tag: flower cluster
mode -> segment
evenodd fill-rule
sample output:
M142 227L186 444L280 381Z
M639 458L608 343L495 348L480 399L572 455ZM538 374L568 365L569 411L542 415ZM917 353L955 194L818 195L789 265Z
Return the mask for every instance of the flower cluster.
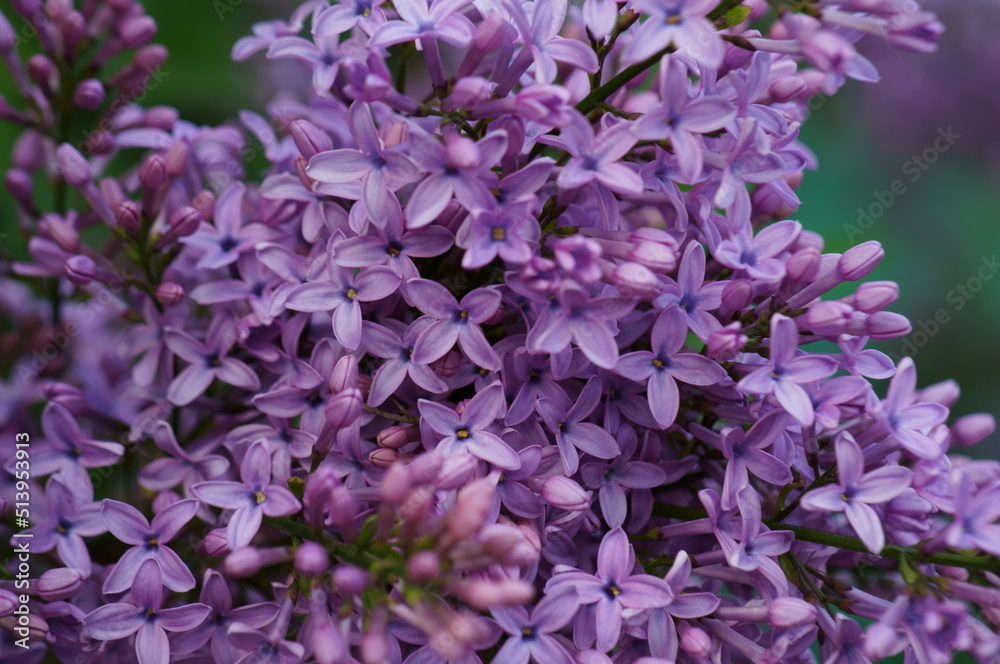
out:
M796 220L797 186L815 158L797 137L812 102L834 93L849 78L874 82L878 72L853 46L867 32L905 50L932 51L942 27L905 0L586 0L570 7L567 0L308 0L286 21L263 23L233 48L233 58L295 59L311 73L311 87L218 129L194 126L167 108L143 108L133 101L167 53L150 44L156 25L133 0L14 0L10 17L0 13L0 54L24 100L0 105L0 117L23 126L5 179L27 241L27 260L4 263L0 308L13 324L0 339L0 434L31 431L31 472L23 476L11 445L3 445L5 514L16 489L32 494L32 570L27 637L5 628L0 661L292 663L342 664L863 663L905 651L908 662L945 663L959 650L991 663L1000 655L1000 463L969 460L954 453L994 431L988 414L947 420L959 389L951 382L918 389L915 366L865 346L909 332L906 318L887 310L899 296L896 283L864 280L885 255L874 241L834 254ZM13 578L0 582L0 627L22 627ZM260 184L244 175L251 151L269 164ZM25 26L39 49L25 61Z

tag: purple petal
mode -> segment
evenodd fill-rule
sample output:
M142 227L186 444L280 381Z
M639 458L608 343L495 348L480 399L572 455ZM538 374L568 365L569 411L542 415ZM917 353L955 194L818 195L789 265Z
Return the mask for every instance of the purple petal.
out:
M615 528L606 534L602 541L598 551L597 563L600 578L605 581L620 583L630 575L634 564L634 555L626 533L620 528Z
M198 500L189 499L179 501L169 506L154 517L150 526L150 531L156 534L161 543L169 542L175 537L182 527L190 521L198 510Z
M210 505L227 509L237 509L245 507L251 502L250 490L243 484L238 482L212 481L195 484L191 488L192 493L200 500Z
M135 649L139 664L168 664L170 657L170 646L165 632L158 624L147 622L139 629L136 639Z
M163 609L158 612L159 622L163 629L176 632L181 632L193 629L202 623L211 613L211 607L200 603L195 603L179 607Z
M873 508L862 502L853 501L848 503L845 511L848 520L858 536L870 551L877 554L885 547L885 536L880 517Z
M236 510L231 517L227 527L227 537L230 549L234 550L241 547L248 545L259 529L262 522L263 512L259 506L255 505L251 507L244 507Z
M119 603L114 603L98 607L84 618L84 628L95 640L106 641L115 640L124 638L136 632L145 622L145 611L131 604Z
M215 378L216 372L200 364L192 364L183 370L170 384L167 391L167 399L172 403L178 406L184 406L189 404L199 397L211 384Z

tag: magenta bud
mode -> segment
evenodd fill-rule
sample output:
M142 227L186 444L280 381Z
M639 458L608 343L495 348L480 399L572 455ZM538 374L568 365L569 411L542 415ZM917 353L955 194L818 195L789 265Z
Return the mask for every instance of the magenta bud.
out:
M894 303L899 298L899 286L893 281L875 281L861 284L854 295L850 299L852 304L856 309L869 313L879 311Z
M393 449L385 448L377 448L370 451L368 455L368 460L377 467L386 469L392 466L401 459L399 452Z
M73 102L76 106L84 110L91 111L98 109L103 104L105 97L105 91L101 82L96 79L85 79L78 84L74 93Z
M185 293L184 287L175 282L163 282L157 288L155 294L157 301L165 307L171 307L181 303L184 299Z
M181 500L181 497L176 493L172 491L162 491L157 494L152 503L152 509L154 514L158 514Z
M352 355L347 355L339 360L334 367L329 381L330 389L335 393L339 393L349 388L356 387L358 375L358 363L357 358Z
M368 572L355 566L347 564L341 564L334 568L331 573L331 578L336 589L349 594L358 594L365 590L371 583L371 579Z
M176 109L164 106L155 106L147 109L143 121L149 127L161 129L165 131L171 130L179 119L179 114Z
M447 515L447 532L453 539L460 541L472 536L482 528L493 508L496 492L496 486L494 481L488 478L482 478L466 485L458 491L453 508Z
M806 90L806 82L799 76L794 75L783 77L771 83L769 89L772 98L779 103L783 103L794 99Z
M974 445L993 433L996 428L996 419L988 413L975 413L958 418L951 426L952 441L959 446L964 447Z
M42 0L12 0L11 4L16 12L26 17L30 18L42 10Z
M806 247L794 253L788 260L786 266L786 276L790 281L802 283L814 281L819 273L820 263L820 251L812 247Z
M727 312L723 316L739 312L746 308L752 302L754 295L754 286L750 281L743 279L732 279L725 287L722 291L720 312Z
M19 168L12 168L5 174L5 185L8 191L18 204L23 208L30 209L34 207L33 198L33 183L29 173Z
M115 138L111 132L103 130L95 130L87 136L81 147L81 151L85 154L89 155L104 154L110 153L116 147Z
M953 407L958 401L961 391L957 382L952 379L948 379L929 385L918 392L915 400L924 402L937 403L949 408Z
M361 391L357 388L348 388L333 396L324 409L324 413L328 424L335 429L340 429L356 421L362 412L363 398Z
M724 327L710 333L706 343L707 355L717 361L721 362L733 360L750 339L742 331L742 327L739 322L732 322Z
M45 156L44 141L38 132L31 130L26 130L18 137L13 146L11 159L12 165L31 173L41 167Z
M454 351L450 351L431 365L434 371L443 378L449 378L455 376L461 366L461 357Z
M682 621L678 625L678 631L680 638L680 646L687 654L696 659L708 658L712 654L713 644L712 637L704 630L699 627L691 626Z
M423 551L415 554L407 561L407 574L410 580L417 584L423 584L433 579L441 573L440 560L438 554L432 551Z
M162 65L168 59L168 52L166 48L158 44L142 47L133 59L133 63L143 71L151 72ZM155 107L148 110L147 114L157 108L165 108L163 107ZM175 119L177 116L177 111L172 109ZM160 125L154 125L161 128L170 128Z
M549 505L568 511L581 511L589 508L590 502L590 492L586 491L575 481L562 475L554 475L545 481L542 488L542 496Z
M126 48L131 49L139 48L151 41L157 30L157 26L154 20L147 15L138 15L124 20L118 26L117 32Z
M396 425L394 425L382 430L376 437L376 441L379 446L391 449L399 449L413 442L410 432L416 429L412 427L406 428Z
M203 190L193 197L191 205L199 212L202 220L207 221L213 217L215 202L215 194L208 190Z
M768 608L768 620L770 624L778 628L789 628L814 622L817 615L815 606L803 600L791 597L780 597L772 602Z
M70 282L77 286L83 286L93 282L97 272L97 267L93 260L89 257L84 255L77 255L71 257L66 260L64 270L66 276Z
M164 158L168 176L172 177L176 177L182 174L187 166L190 150L188 144L182 141L175 141L167 151Z
M300 119L291 123L290 128L292 138L301 155L307 160L311 159L316 154L333 150L333 142L327 133L309 121Z
M888 625L877 622L868 627L865 633L863 651L869 658L876 661L881 660L891 655L895 651L895 647L900 638L896 629Z
M823 336L835 336L840 334L850 327L854 320L855 309L844 302L832 301L821 301L809 308L801 318L802 327Z
M1 618L13 615L14 610L21 605L17 594L4 589L0 589L0 618Z
M60 25L63 41L67 51L75 51L81 41L86 34L87 26L87 22L84 16L78 11L73 10L67 13L60 21Z
M450 112L462 109L474 110L484 101L490 98L491 90L490 83L484 78L477 76L467 76L456 81L451 92L441 105L443 109Z
M134 235L138 231L140 226L141 210L139 206L135 201L130 200L126 200L115 206L114 212L117 225L130 235Z
M839 276L846 281L852 281L861 279L869 275L881 261L884 257L884 251L879 242L874 240L859 244L847 250L841 257L838 262L837 268Z
M40 219L39 228L43 235L47 235L60 247L66 251L75 253L80 248L80 239L79 234L74 225L68 222L64 219L54 214L46 214Z
M524 581L508 579L495 580L485 579L471 579L458 584L457 593L461 599L471 606L479 610L488 611L496 607L528 604L535 596L534 587Z
M411 490L412 486L408 470L403 464L393 464L388 469L379 488L380 496L383 502L392 505L397 505L404 501Z
M31 80L44 89L49 90L55 89L58 84L58 71L56 67L49 58L41 54L37 54L30 57L26 66L27 74Z
M676 267L677 259L676 255L677 247L676 239L664 231L649 227L643 227L631 233L630 242L634 244L629 255L630 259L647 267L655 272L664 273L670 272Z
M868 316L866 323L866 335L876 340L883 340L895 338L909 333L912 329L910 322L905 316L892 312L880 311Z
M500 12L492 12L485 17L476 28L473 39L473 43L476 48L484 53L489 53L499 48L505 34L506 30L509 25Z
M206 555L212 557L220 557L229 552L227 532L225 527L211 530L198 545L200 550Z
M225 571L228 575L237 578L244 578L252 576L259 572L263 567L265 561L260 549L252 546L244 546L233 551L226 557L224 565Z
M662 292L662 285L656 275L650 269L639 263L629 261L619 265L612 271L611 280L613 284L623 296L631 298L654 298Z
M178 237L185 237L190 235L197 231L202 222L202 216L198 210L189 206L182 206L174 211L171 215L169 221L169 225L172 232Z
M64 143L56 149L56 159L59 172L69 185L75 188L81 188L92 181L92 172L89 163L78 150L68 143Z
M138 177L143 186L148 189L156 189L166 183L168 178L165 159L157 153L146 158L140 166Z
M322 576L330 568L330 561L329 556L323 546L315 542L309 541L304 541L297 549L295 555L295 566L297 570L306 576L316 578Z

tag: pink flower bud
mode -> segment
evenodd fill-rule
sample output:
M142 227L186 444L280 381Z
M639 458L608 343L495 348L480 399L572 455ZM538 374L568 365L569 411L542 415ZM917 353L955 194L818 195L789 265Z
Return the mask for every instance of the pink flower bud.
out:
M12 592L4 589L0 589L0 618L12 615L14 610L20 605L18 596Z
M14 144L11 157L12 165L28 172L33 172L41 166L45 155L42 138L38 132L31 130L26 130L18 137Z
M169 219L169 225L171 230L176 237L185 237L190 235L197 231L201 224L202 218L198 210L192 207L187 206L183 206L176 209L171 215Z
M26 210L31 210L35 209L33 197L33 184L32 179L29 173L19 168L12 168L5 174L5 186L12 197L20 207Z
M861 284L854 295L850 299L850 303L857 309L870 314L883 309L894 303L899 298L899 286L893 281L874 281Z
M80 247L80 238L79 233L73 224L65 219L54 214L45 214L40 221L39 229L42 233L52 239L58 246L66 251L75 253Z
M120 22L117 28L117 32L125 47L129 49L134 49L142 46L148 43L153 37L157 30L157 26L154 20L147 15L138 15Z
M357 358L352 355L347 355L339 360L334 367L329 382L330 389L335 393L339 393L349 388L355 387L357 383L358 373L358 363Z
M78 84L74 93L73 102L76 106L84 110L91 111L98 109L103 104L105 97L105 91L101 82L96 79L85 79Z
M161 129L165 131L170 131L178 121L179 117L178 111L174 108L163 106L155 106L146 110L143 121L149 127Z
M754 289L753 285L750 281L743 279L733 279L724 287L722 295L722 300L720 308L720 317L724 318L741 311L747 307L753 299L754 293Z
M330 560L327 552L322 545L311 541L305 541L297 549L295 555L295 566L298 571L307 576L316 578L321 576L330 568Z
M158 154L153 154L146 158L140 166L138 177L143 186L148 189L156 189L163 185L168 179L165 160Z
M331 577L335 588L339 591L350 594L358 594L365 590L371 583L371 579L368 572L360 568L347 564L342 564L334 568L331 573Z
M354 422L359 418L362 411L363 400L361 391L357 388L347 388L333 396L324 409L324 414L327 422L332 428L339 429L345 427Z
M618 265L612 272L612 283L623 296L633 298L649 298L656 297L662 290L662 285L653 272L646 267L636 262L628 262Z
M414 441L411 437L411 433L417 430L413 427L409 427L405 428L397 425L394 425L380 431L375 440L379 446L391 449L400 449Z
M482 529L488 516L492 512L496 495L496 485L494 481L488 478L482 478L467 485L458 491L453 508L447 516L447 527L448 533L454 540L461 540L470 537Z
M316 154L333 150L333 142L327 133L309 121L300 119L291 123L290 128L293 140L301 155L307 160L311 159Z
M402 503L411 490L412 486L407 468L401 464L394 464L389 467L387 472L382 481L379 488L382 501L390 505L394 505Z
M220 557L229 552L227 532L226 534L226 528L217 528L209 532L204 539L199 542L198 547L206 556L213 557Z
M376 611L372 617L362 637L361 644L361 660L363 664L383 664L389 660L390 652L386 619L384 611Z
M410 580L417 584L423 584L441 574L441 567L439 555L433 551L423 551L415 554L407 561L407 574Z
M822 301L810 307L802 317L801 322L803 327L819 335L832 336L839 335L853 324L855 310L845 302L829 301Z
M369 452L368 459L372 464L380 468L388 468L400 460L401 458L400 454L395 450L387 448L377 448Z
M434 371L443 378L449 378L456 375L461 366L461 357L454 351L450 351L431 365Z
M867 276L874 270L884 257L884 251L878 241L868 241L846 250L838 262L837 268L839 276L844 280L849 281L859 280Z
M233 551L226 557L224 567L226 574L235 578L246 578L256 574L264 567L264 558L260 549L252 546L244 546Z
M783 103L794 99L806 90L806 83L801 77L793 75L783 77L772 82L769 86L768 90L772 98L779 103Z
M163 282L157 288L155 294L157 301L165 307L170 307L175 306L183 301L185 293L184 289L181 285L174 282Z
M581 511L589 508L590 502L590 492L586 491L575 481L562 475L554 475L545 481L542 488L542 496L547 503L560 509L571 511Z
M133 236L140 228L141 211L139 206L135 201L127 200L116 205L114 211L116 224L128 234Z
M479 463L478 458L470 454L458 454L444 460L439 475L434 484L437 489L444 491L454 490L468 483L472 478L478 469Z
M704 630L698 627L691 626L682 621L678 625L678 631L680 638L680 646L690 656L697 659L706 658L710 656L713 644L712 637Z
M462 169L467 169L475 167L479 163L480 157L480 153L475 141L469 138L453 133L448 133L445 137L445 146L449 161L455 168Z
M89 284L94 280L97 272L97 267L93 260L89 256L81 255L73 256L66 260L64 271L66 276L70 282L77 286L83 286Z
M795 252L792 256L790 256L786 265L786 278L793 282L809 282L814 280L818 276L820 264L820 251L812 247L807 247Z
M501 580L471 579L460 583L456 589L457 595L469 605L479 610L488 611L496 607L518 605L522 605L531 601L535 595L534 587L524 581L507 579Z
M453 86L451 92L442 104L443 109L450 112L462 109L475 110L480 103L489 99L491 92L491 84L485 79L478 76L469 76L459 79Z
M900 314L892 312L879 311L869 316L866 322L866 335L876 340L882 340L894 338L908 334L912 330L912 326L906 317Z
M734 359L741 349L745 346L749 339L746 335L742 333L742 328L739 322L733 322L718 330L713 331L709 336L706 344L709 357L720 362L728 361Z
M27 73L30 79L42 88L46 90L53 90L58 87L58 70L51 60L43 55L37 54L30 57L26 66Z
M987 413L975 413L958 418L951 426L952 441L959 446L966 447L977 443L993 433L996 428L996 422L994 417Z
M50 602L64 600L74 595L82 587L85 577L81 571L74 568L56 568L45 571L38 579L35 586L38 593L44 600Z
M168 176L172 177L176 177L182 174L187 166L190 150L187 143L180 141L176 141L170 147L165 154L164 159Z
M780 597L772 602L768 609L768 620L770 624L778 628L789 628L814 622L816 618L816 607L803 600L791 597Z

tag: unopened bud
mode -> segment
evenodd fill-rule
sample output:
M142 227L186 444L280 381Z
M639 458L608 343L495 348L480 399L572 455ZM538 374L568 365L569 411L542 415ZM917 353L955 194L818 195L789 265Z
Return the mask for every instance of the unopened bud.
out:
M97 267L93 260L89 256L81 255L76 255L67 259L65 264L64 271L67 278L70 282L77 286L83 286L93 282L97 272Z
M342 592L353 595L359 594L367 588L371 584L371 579L368 572L355 566L348 564L341 564L334 568L331 574L331 578L336 589Z
M388 468L400 460L400 455L396 450L387 448L377 448L369 452L368 459L372 464L380 468Z
M197 231L201 224L202 220L200 212L195 208L188 206L182 206L174 211L171 215L169 221L169 225L172 232L178 237L185 237L190 235Z
M993 433L996 428L996 419L988 413L975 413L958 418L951 426L952 441L959 446L966 447L977 443Z
M547 503L557 508L569 511L581 511L590 507L590 492L586 491L575 481L562 475L554 475L546 480L542 488L542 496Z
M363 400L361 391L357 388L347 388L333 396L324 409L324 413L328 424L335 429L343 428L354 422L359 418L362 411Z
M101 82L96 79L85 79L79 83L74 93L73 102L77 107L87 111L92 111L97 109L103 104L105 97L105 91Z
M309 121L300 119L291 123L290 128L293 140L301 155L307 160L311 159L316 154L333 150L333 142L327 133Z
M114 212L117 225L130 235L134 235L138 231L140 226L141 212L139 205L134 201L130 200L126 200L115 206Z
M175 282L163 282L157 287L155 295L158 302L165 307L172 307L182 302L185 294L184 288L179 284Z
M165 160L158 154L153 154L146 158L140 166L138 177L143 186L148 189L156 189L166 183L168 178Z
M63 600L74 595L83 584L85 577L79 569L66 567L47 570L38 579L36 583L36 590L43 600L51 602Z
M814 622L816 618L816 607L803 600L791 597L780 597L772 602L768 609L768 619L770 624L778 628L789 628Z
M415 430L414 426L406 428L396 425L394 425L382 430L376 437L376 441L379 446L391 449L399 449L413 442L411 438L411 432Z
M56 149L56 159L59 172L69 185L75 188L79 188L91 182L92 172L89 163L77 149L65 142Z
M295 566L298 571L307 576L312 577L318 577L324 574L330 568L330 560L326 551L323 546L315 542L309 541L305 541L297 548L295 556Z
M117 32L125 47L129 49L134 49L142 46L151 41L157 30L157 26L154 20L147 15L139 15L127 19L121 22L118 26Z
M432 551L423 551L413 555L407 563L407 572L409 580L417 584L423 584L433 579L441 573L440 560L438 554Z
M837 270L841 278L847 281L859 280L869 275L878 265L885 255L880 243L873 240L858 245L847 250L838 261Z
M347 389L356 387L359 369L357 358L352 355L347 355L339 360L334 367L329 382L330 389L336 394L342 392Z

